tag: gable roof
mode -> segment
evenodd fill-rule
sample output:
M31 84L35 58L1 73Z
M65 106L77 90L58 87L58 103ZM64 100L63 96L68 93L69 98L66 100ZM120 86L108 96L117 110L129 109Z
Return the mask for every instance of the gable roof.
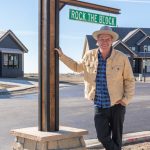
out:
M87 42L89 47L89 50L97 48L99 46L96 45L97 41L94 39L92 35L86 35Z
M136 57L137 57L137 54L132 51L127 45L120 40L119 40L115 42L114 42L112 46L115 47L120 44L121 44L131 53Z
M144 37L140 40L138 41L137 45L138 45L142 44L148 37L150 40L150 36L146 36Z
M7 30L9 31L0 31L0 42L4 39L9 35L11 35L13 38L21 48L22 48L23 52L27 53L28 51L28 50L25 46L16 36L11 30Z
M140 52L134 51L129 48L128 45L125 44L123 40L122 42L122 39L125 38L124 40L128 39L129 37L129 39L136 34L136 33L141 32L145 35L144 38L141 39L137 42L140 43L141 43L148 38L150 39L150 28L128 28L120 27L122 28L118 27L117 28L115 27L111 29L114 29L112 30L118 33L120 38L120 40L119 40L115 42L114 42L112 46L114 47L118 45L118 44L122 44L129 52L133 54L133 56L139 58L137 57L141 58L145 57L143 56L144 54ZM96 40L94 39L92 35L86 35L86 36L83 54L84 54L85 50L86 47L87 49L87 45L89 50L90 50L94 49L98 47L96 44ZM150 53L146 53L145 56L146 58L150 58Z
M125 42L135 35L136 33L141 32L146 36L146 33L139 28L134 30L133 30L128 33L122 40L124 42Z
M119 38L122 39L126 36L129 32L134 30L138 28L128 27L112 27L113 28L111 29L119 34ZM139 28L148 35L150 35L150 28Z

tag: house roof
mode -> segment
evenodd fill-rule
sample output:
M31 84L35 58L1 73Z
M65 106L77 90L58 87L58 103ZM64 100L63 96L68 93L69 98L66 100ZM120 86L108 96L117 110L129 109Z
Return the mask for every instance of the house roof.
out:
M135 29L129 32L122 40L124 42L125 42L135 35L136 33L141 32L146 36L146 33L139 28L137 29Z
M96 44L97 43L95 39L94 39L92 35L86 35L86 38L89 46L89 50L94 49L98 47Z
M120 44L121 44L131 53L136 57L137 57L137 54L132 51L127 45L120 40L119 40L115 42L114 42L112 46L115 47Z
M142 58L147 57L145 58L150 58L150 53L146 53L146 54L139 52L133 51L123 42L128 39L129 39L138 32L140 31L141 32L146 36L137 42L141 44L144 40L147 40L145 39L150 38L150 28L128 28L120 27L122 28L117 27L116 29L115 27L111 29L114 29L112 30L118 33L120 38L121 39L113 43L113 46L117 46L120 43L124 45L127 49L129 51L136 57ZM89 49L90 50L94 49L98 47L96 44L96 40L94 39L92 35L86 35L86 41L88 45Z
M17 43L18 45L19 43L19 45L22 49L23 52L27 53L28 51L28 50L25 46L17 37L11 30L7 30L9 31L0 31L0 42L4 39L9 35L11 35L13 38Z
M112 30L118 33L119 34L119 38L122 40L128 33L136 29L138 28L135 28L131 27L112 27ZM139 30L140 29L148 35L150 35L150 28L139 28L138 27Z
M138 41L137 45L138 45L142 44L148 37L150 40L150 36L146 36L144 37L140 40Z

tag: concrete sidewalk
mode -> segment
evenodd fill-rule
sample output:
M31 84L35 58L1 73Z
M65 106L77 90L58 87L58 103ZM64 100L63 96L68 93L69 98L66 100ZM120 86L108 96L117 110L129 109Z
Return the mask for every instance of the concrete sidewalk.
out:
M38 81L34 81L19 79L3 78L1 78L0 81L0 85L8 85L12 87L8 88L1 88L0 86L0 95L6 94L9 93L13 93L21 91L33 90L36 91L33 89L38 89ZM60 88L64 87L68 87L69 86L74 85L74 84L67 82L61 82L59 85Z
M5 80L5 78L1 78L0 81L0 85L4 85L4 86L2 89L0 86L0 95L3 95L13 93L20 91L24 91L30 89L34 89L38 87L38 82L34 81L30 81L19 79L10 79L6 78ZM7 87L7 86L11 86L9 87ZM5 89L5 85L6 87Z
M141 132L132 133L124 134L123 137L123 145L132 145L136 143L140 143L149 141L150 143L150 131L143 131ZM96 139L88 139L90 140L85 140L86 144L88 149L103 149L103 147L101 143Z

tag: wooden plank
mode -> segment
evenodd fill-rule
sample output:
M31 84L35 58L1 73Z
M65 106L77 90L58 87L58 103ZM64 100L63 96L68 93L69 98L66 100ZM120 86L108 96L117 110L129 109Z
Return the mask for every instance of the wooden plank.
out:
M65 5L65 3L60 2L59 5L59 10L61 10Z
M39 130L44 131L57 131L59 128L59 112L59 106L55 106L59 104L58 100L59 96L59 82L56 82L56 80L59 80L59 71L58 69L56 74L56 68L58 68L58 64L59 58L54 55L56 55L54 49L54 48L59 46L59 41L55 39L59 38L59 32L57 31L56 33L56 29L58 30L58 26L59 26L58 21L57 22L58 25L56 25L56 20L58 20L59 20L59 0L40 0L40 7L39 28L39 76L40 74L39 86ZM57 108L58 110L55 109Z
M60 2L68 5L76 6L84 8L96 10L115 14L120 14L120 9L109 7L101 5L94 4L80 1L74 0L60 0Z
M50 93L49 99L50 97L50 121L51 131L55 131L55 57L54 53L55 43L55 0L50 0L50 16L49 14L50 20L50 57L49 55L50 59L50 67L49 65L50 73L50 84L49 82L50 86L50 91L49 95Z
M59 131L59 55L56 51L55 53L55 95L56 93L55 98L55 111L56 109L55 113L56 117L55 120L55 130L58 131ZM56 0L57 2L55 9L55 47L59 48L59 11L60 13L59 8L60 1L58 0Z

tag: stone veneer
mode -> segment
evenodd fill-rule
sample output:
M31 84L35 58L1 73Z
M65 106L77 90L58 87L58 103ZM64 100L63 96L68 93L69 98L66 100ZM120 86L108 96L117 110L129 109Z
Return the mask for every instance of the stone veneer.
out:
M38 127L34 127L19 129L12 130L10 131L11 135L15 136L16 138L15 142L12 145L12 149L15 150L86 150L86 146L83 137L83 135L89 134L87 133L89 132L83 129L74 128L61 126L59 131L53 132L46 132L38 131Z

